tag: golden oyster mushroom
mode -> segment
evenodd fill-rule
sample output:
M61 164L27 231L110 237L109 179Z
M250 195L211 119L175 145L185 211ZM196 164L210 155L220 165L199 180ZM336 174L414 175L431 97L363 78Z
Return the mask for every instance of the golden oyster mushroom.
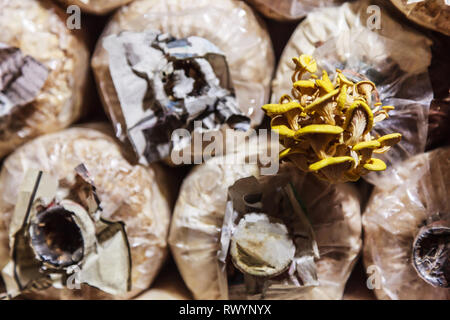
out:
M356 151L360 151L370 149L375 149L381 146L381 144L380 142L376 140L371 140L373 141L367 141L361 142L353 146L353 150Z
M376 140L380 143L380 148L375 150L374 149L374 153L383 153L387 151L394 145L398 143L401 139L401 134L397 133L393 133L381 137Z
M289 128L288 126L284 125L279 125L277 126L272 126L272 130L276 131L280 136L281 137L287 138L291 138L295 137L296 131Z
M334 90L334 86L330 79L329 80L328 74L324 69L322 72L322 79L316 79L316 84L326 92L328 93L333 91Z
M363 165L364 169L372 171L382 171L386 169L386 165L382 160L375 158L371 158L368 162Z
M388 118L388 112L395 108L391 106L382 106L378 96L375 84L369 80L360 81L355 83L347 78L341 70L337 69L333 82L324 69L320 78L314 74L317 70L317 63L310 55L303 55L292 59L295 65L295 70L292 76L292 97L284 94L280 99L278 104L269 104L261 107L271 119L271 128L280 134L280 143L286 148L280 152L280 160L292 161L300 170L314 173L320 178L334 183L358 180L360 176L372 171L382 171L386 169L386 164L381 160L372 157L373 153L384 153L401 140L401 134L394 133L379 137L374 137L370 134L374 124ZM301 77L308 72L312 74L308 80Z
M370 141L365 141L358 143L357 144L353 146L352 150L359 153L361 157L361 161L367 162L365 161L367 161L371 158L373 151L381 146L380 142L376 140L372 140Z
M299 58L295 57L292 59L298 68L302 70L305 70L311 73L315 73L317 70L317 65L315 60L312 56L303 54Z
M303 110L302 106L298 102L292 101L287 103L281 104L267 104L262 107L263 110L270 116L281 115L289 111L294 109L298 109Z
M328 156L325 150L326 146L330 144L331 141L337 138L337 135L340 135L343 131L342 127L325 124L315 124L306 126L296 131L294 139L303 141L307 140L310 146L317 156L318 158L322 159L328 157Z
M371 98L372 92L376 90L376 87L374 83L370 81L366 80L365 81L361 81L356 84L356 87L359 93L364 95L364 96L366 100L370 105L371 102Z

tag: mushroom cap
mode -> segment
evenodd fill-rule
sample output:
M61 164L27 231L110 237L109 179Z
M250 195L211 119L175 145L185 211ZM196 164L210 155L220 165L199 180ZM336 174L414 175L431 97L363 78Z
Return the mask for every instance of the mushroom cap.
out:
M304 109L306 110L310 110L320 105L324 102L332 97L338 93L339 93L340 89L336 89L326 94L315 100Z
M346 84L352 86L354 85L354 83L346 78L344 74L340 72L339 71L337 76L340 82L343 82L341 83Z
M381 144L379 141L375 140L370 140L372 141L366 141L360 142L354 145L352 149L355 151L359 151L365 149L375 149L381 146Z
M321 88L327 92L331 92L334 90L334 86L332 82L330 80L326 71L327 70L323 70L322 73L322 79L317 79L316 82L317 86Z
M310 134L341 134L344 130L339 126L330 125L326 124L313 124L304 127L300 129L295 132L295 138Z
M311 80L299 80L293 83L294 88L315 88L316 86L316 85L315 81Z
M383 171L386 169L386 165L385 162L379 159L375 158L371 158L368 162L363 165L363 168L370 171Z
M379 141L381 145L381 147L389 146L392 146L400 141L402 136L400 133L392 133L383 136L377 139L378 143Z
M294 63L307 71L311 73L315 73L317 70L317 65L315 59L310 55L302 54L299 58L295 57L292 59Z
M360 81L356 83L357 88L361 87L363 85L370 85L372 88L373 91L376 87L375 85L372 81L366 80L362 80L364 81Z
M356 161L351 157L347 156L344 156L340 157L331 157L323 159L310 165L309 168L310 171L317 171L329 166L338 165L346 163L352 164Z
M399 133L393 133L381 137L376 140L380 142L380 148L373 150L373 152L379 154L384 153L389 150L392 146L398 143L401 139L402 135Z
M278 125L272 127L272 130L278 133L280 137L293 138L296 136L296 132L285 125Z
M303 108L300 103L299 103L295 101L291 101L286 103L280 104L267 104L261 107L268 116L277 115L283 114L289 111L294 109L298 109L303 110Z

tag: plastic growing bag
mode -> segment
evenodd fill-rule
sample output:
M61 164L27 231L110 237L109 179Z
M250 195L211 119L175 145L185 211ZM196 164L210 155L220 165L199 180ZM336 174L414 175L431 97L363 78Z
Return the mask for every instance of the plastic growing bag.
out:
M177 39L182 39L191 36L196 36L208 40L224 53L229 69L239 108L245 115L251 118L252 125L256 126L262 121L263 114L259 107L268 99L270 82L274 66L274 58L270 38L263 24L245 3L238 1L225 0L209 1L204 0L196 1L168 0L170 1L140 0L132 3L122 8L115 14L103 33L98 43L92 62L99 90L107 113L113 122L116 134L121 140L125 139L128 130L114 84L111 77L109 66L109 56L107 51L104 47L104 40L107 36L120 33L125 30L139 32L151 30L169 34Z
M67 28L65 13L57 6L48 1L28 0L0 0L0 76L1 80L0 85L0 157L4 156L25 142L39 135L65 128L77 119L81 113L83 90L86 82L89 54L86 46L79 34Z
M274 19L282 21L297 20L302 18L312 11L318 8L335 5L341 3L346 0L280 0L276 1L270 0L246 0L251 4L260 12L265 16Z
M179 270L186 284L196 299L224 299L229 298L237 270L229 262L225 275L218 257L218 251L221 247L221 234L228 231L222 229L227 203L228 188L240 179L252 176L259 177L261 168L255 164L245 164L246 156L253 154L254 150L246 154L241 150L235 155L229 154L222 158L216 157L193 169L183 183L175 208L170 231L169 243ZM345 284L361 249L360 203L358 194L353 186L349 184L330 185L311 176L306 176L294 167L286 166L281 169L280 174L291 176L291 181L303 203L315 234L320 256L315 262L319 285L297 290L302 286L286 282L277 285L274 291L263 298L278 298L277 291L288 295L290 299L341 299Z
M385 105L396 106L389 118L376 124L372 130L381 136L395 131L402 134L402 141L380 157L389 165L424 151L427 133L429 107L433 96L427 69L431 61L430 40L422 35L399 24L382 9L380 17L371 20L367 10L371 1L359 1L354 3L346 3L336 8L324 8L310 14L297 28L283 52L273 84L272 101L276 101L285 93L290 93L290 76L295 68L291 58L304 53L313 55L320 67L324 68L332 75L336 68L343 70L346 76L357 81L370 80L374 82L378 90L372 102L381 102ZM378 175L372 173L366 178L372 182L378 179ZM378 18L382 29L368 29L376 26Z
M363 216L363 225L365 234L364 251L364 263L367 268L371 268L372 275L370 281L375 291L377 298L382 299L433 300L438 299L446 300L450 299L450 293L448 288L450 281L449 267L450 221L450 147L437 149L431 152L417 155L395 166L388 182L378 186L374 189Z
M81 289L77 289L49 287L48 289L29 292L24 292L25 297L51 299L93 299L130 298L147 289L154 279L167 255L166 237L168 232L170 213L170 198L167 185L169 181L160 167L156 166L146 167L129 163L130 151L123 150L110 134L101 133L107 127L103 125L92 128L73 128L38 138L18 149L5 160L0 177L0 188L1 192L0 203L0 267L3 269L9 258L10 252L8 234L11 220L15 215L14 211L25 174L31 169L41 170L58 180L58 195L75 190L76 182L75 168L82 163L86 167L95 186L100 203L102 218L124 223L128 242L131 249L131 290L125 294L113 296L88 285L81 284ZM107 271L103 269L99 273Z

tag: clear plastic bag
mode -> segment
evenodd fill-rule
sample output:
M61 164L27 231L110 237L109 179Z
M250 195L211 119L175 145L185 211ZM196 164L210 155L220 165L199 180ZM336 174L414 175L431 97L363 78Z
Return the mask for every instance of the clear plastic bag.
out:
M131 278L132 285L131 290L124 296L111 296L93 287L82 285L81 290L59 289L52 287L46 290L27 293L27 297L38 299L93 299L130 298L147 289L155 278L167 255L166 239L169 225L171 200L168 185L170 183L162 168L156 165L147 167L129 163L130 152L120 147L112 136L112 132L105 134L109 129L106 125L96 125L95 128L72 128L64 131L43 136L32 141L18 149L5 160L0 177L0 208L2 213L0 217L0 268L4 267L10 252L9 248L8 229L17 199L19 187L28 169L42 170L63 181L69 189L73 186L75 173L73 169L81 163L85 165L95 184L102 208L102 218L125 222L127 238L131 248L132 267Z
M120 9L111 19L98 43L92 62L100 94L106 111L113 123L116 134L121 140L125 139L127 130L115 89L110 75L108 53L103 47L103 37L125 30L132 31L157 30L168 33L177 38L196 36L204 38L210 41L225 53L238 102L239 107L244 114L250 117L254 126L260 124L264 115L260 107L268 99L270 88L269 88L274 66L274 56L270 38L262 21L257 18L249 7L244 2L228 0L206 1L208 0L194 1L171 0L167 1L144 0L134 2Z
M103 15L108 13L121 6L134 0L106 0L108 1L102 0L57 0L67 5L75 5L79 6L83 10L89 13L100 15Z
M409 19L422 26L442 33L450 37L450 4L445 0L424 0L420 1L400 0L391 0L392 3Z
M276 1L272 0L246 0L265 16L274 19L282 21L298 20L302 18L312 11L318 8L336 5L346 0L280 0Z
M448 288L435 287L423 280L414 266L413 251L415 239L423 226L428 226L435 221L448 226L450 219L450 147L437 149L431 152L417 155L394 167L388 183L380 184L374 189L363 216L364 238L364 263L366 267L374 266L373 283L377 298L382 299L434 300L438 299L449 300L450 296ZM447 243L447 259L448 265L448 241Z
M88 72L89 53L86 45L80 33L68 29L66 25L67 16L60 8L49 1L27 0L0 0L0 43L20 49L23 55L28 55L46 67L49 72L44 85L32 102L25 105L19 109L9 118L0 119L2 129L0 133L0 157L4 156L20 145L37 136L45 133L52 132L65 128L78 119L82 111L82 100Z
M231 155L214 158L201 165L194 168L183 182L175 208L169 238L169 243L179 270L186 284L196 299L222 299L227 297L220 290L226 280L222 275L218 258L219 243L227 201L228 188L241 178L260 175L260 167L255 164L244 164L245 155L243 151L230 162ZM280 171L292 177L292 182L304 204L315 234L321 258L316 261L317 272L320 285L304 291L295 296L296 299L342 299L345 284L356 261L361 247L361 225L359 196L355 188L349 184L330 185L311 176L306 176L297 169L287 165Z
M376 124L372 130L376 134L382 135L397 132L402 133L402 141L380 157L389 165L424 151L427 137L429 107L432 99L433 93L427 69L431 61L430 39L401 25L394 20L382 9L380 18L381 29L369 30L370 21L367 9L372 2L368 1L359 1L354 3L348 3L336 8L325 8L312 13L298 26L282 55L273 84L272 101L276 101L285 93L290 93L290 76L293 71L294 65L291 59L303 53L313 55L319 65L332 74L338 68L344 71L346 75L358 80L372 80L377 87L378 93L374 102L378 99L385 105L395 106L388 119ZM371 173L365 177L370 182L376 182L381 174Z

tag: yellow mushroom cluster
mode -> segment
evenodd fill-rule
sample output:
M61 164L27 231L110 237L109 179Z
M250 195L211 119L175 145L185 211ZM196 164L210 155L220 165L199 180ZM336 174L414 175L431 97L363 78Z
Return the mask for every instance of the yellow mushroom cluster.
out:
M373 157L373 154L383 153L401 140L401 133L393 133L382 136L372 136L371 130L375 124L389 117L388 113L394 106L383 106L379 101L374 83L367 80L356 82L350 81L338 68L332 82L324 69L321 78L315 75L317 68L316 62L310 55L302 55L298 58L293 58L295 69L292 79L293 84L291 95L283 95L280 99L278 104L268 104L261 107L271 119L271 128L279 133L281 144L286 148L280 152L280 160L290 160L300 169L307 172L313 172L320 178L334 183L359 180L360 176L372 171L381 171L386 169L386 164L381 160ZM309 79L303 79L304 74L310 74Z

